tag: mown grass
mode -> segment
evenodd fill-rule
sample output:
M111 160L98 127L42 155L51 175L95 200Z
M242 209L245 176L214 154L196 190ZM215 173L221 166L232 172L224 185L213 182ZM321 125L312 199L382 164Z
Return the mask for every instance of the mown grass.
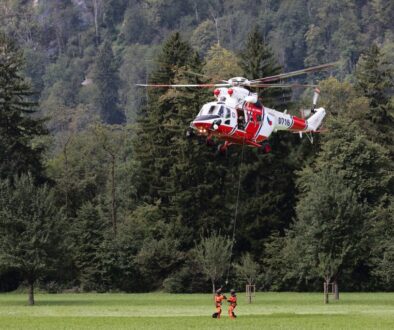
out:
M394 329L394 293L342 293L340 299L324 306L322 294L312 293L258 293L252 305L247 304L243 294L238 294L239 304L236 310L239 317L235 320L229 320L225 305L222 319L218 320L210 318L214 310L210 294L195 294L175 295L159 293L143 294L36 294L36 306L27 306L27 296L20 294L0 294L0 329L194 329L336 329Z

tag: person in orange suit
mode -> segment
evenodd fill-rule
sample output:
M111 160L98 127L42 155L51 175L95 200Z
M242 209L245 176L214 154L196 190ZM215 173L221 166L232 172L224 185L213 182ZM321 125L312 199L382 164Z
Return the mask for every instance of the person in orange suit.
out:
M234 315L234 310L237 305L237 297L235 291L236 290L231 289L230 292L231 295L229 299L226 300L229 302L229 306L228 313L230 318L235 319L236 317L235 313Z
M214 318L220 318L222 310L221 305L222 307L222 301L228 298L226 296L222 294L222 290L221 288L216 291L215 299L215 303L216 311L212 316Z

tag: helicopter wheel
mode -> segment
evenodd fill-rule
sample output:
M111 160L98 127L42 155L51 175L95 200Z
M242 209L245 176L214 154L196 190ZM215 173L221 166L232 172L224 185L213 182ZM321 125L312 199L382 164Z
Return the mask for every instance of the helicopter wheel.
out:
M267 154L271 152L272 150L272 149L269 143L266 143L262 145L261 148L259 148L260 153L263 154Z
M192 128L189 127L186 131L186 133L185 133L187 138L191 138L194 137L195 134Z
M228 153L228 148L223 144L219 144L216 151L215 156L223 156L227 157Z
M206 141L206 145L210 147L214 146L215 144L215 143L212 138L208 137L207 137Z

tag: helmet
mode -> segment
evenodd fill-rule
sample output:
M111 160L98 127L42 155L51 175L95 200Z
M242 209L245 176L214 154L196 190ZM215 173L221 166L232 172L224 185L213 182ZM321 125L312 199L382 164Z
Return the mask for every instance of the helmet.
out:
M230 292L231 294L235 294L236 293L234 289L231 289Z
M219 294L222 292L222 289L220 288L216 290L216 293Z

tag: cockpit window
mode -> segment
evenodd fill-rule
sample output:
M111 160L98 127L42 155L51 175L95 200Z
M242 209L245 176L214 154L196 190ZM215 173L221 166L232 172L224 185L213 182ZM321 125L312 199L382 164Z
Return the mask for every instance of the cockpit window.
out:
M208 113L209 114L213 114L215 109L215 107L216 106L212 105L209 110Z
M224 105L221 105L220 103L218 104L208 105L204 105L201 109L199 113L199 116L206 115L217 115L223 118L227 118L225 119L231 118L231 110Z

